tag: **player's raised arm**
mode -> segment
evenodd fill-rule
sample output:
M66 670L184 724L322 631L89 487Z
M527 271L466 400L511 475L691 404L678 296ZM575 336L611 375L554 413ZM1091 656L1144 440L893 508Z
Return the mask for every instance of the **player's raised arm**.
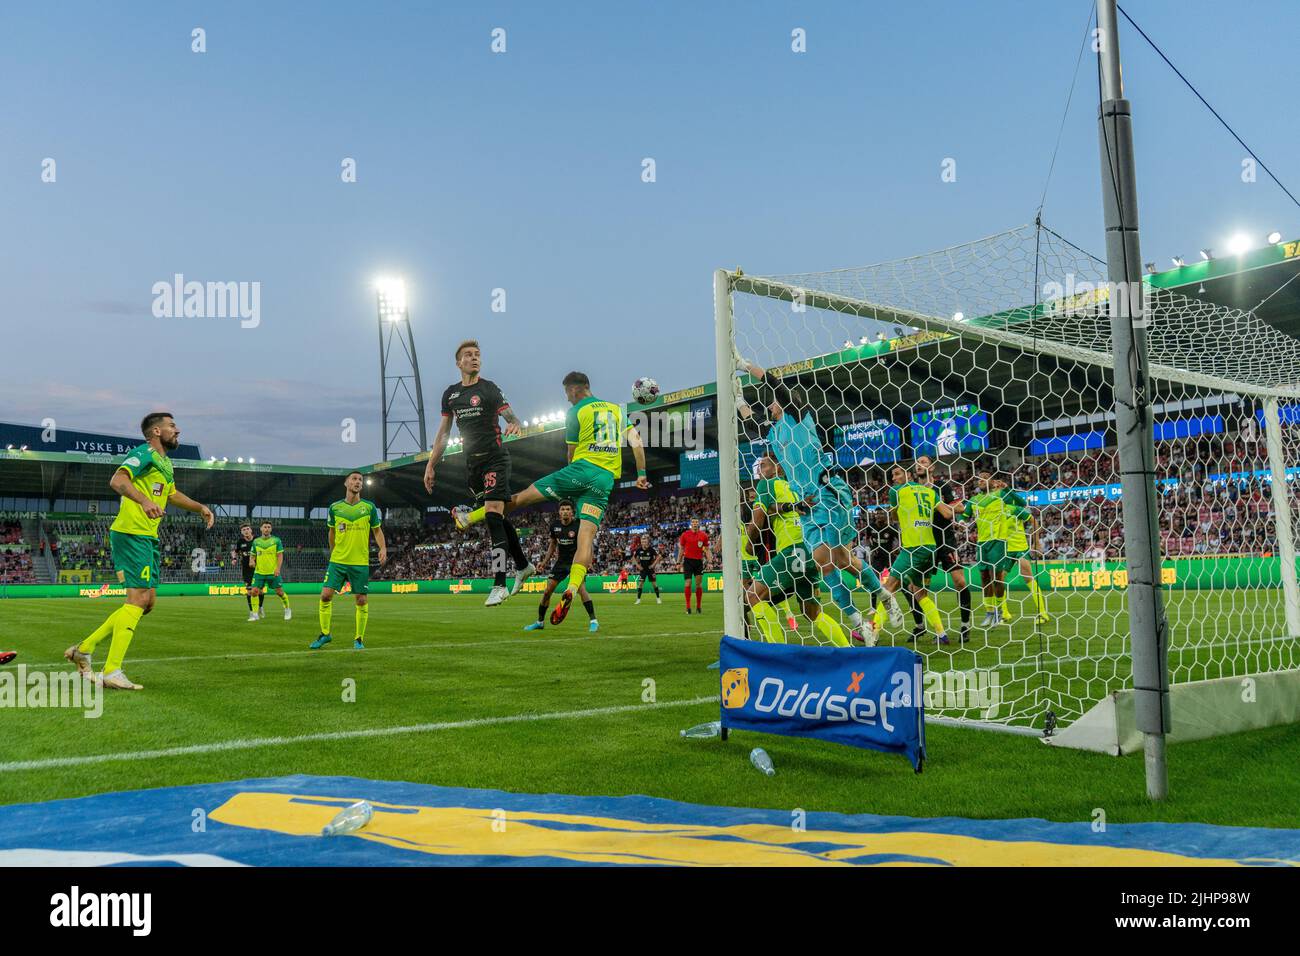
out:
M637 473L636 485L639 489L646 490L651 486L646 475L647 468L643 442L639 432L635 426L629 426L626 430L627 443L632 450L636 465Z
M215 520L213 512L206 506L194 501L179 491L173 491L167 500L169 504L174 503L182 509L199 514L204 518L206 528L212 528Z
M450 411L444 410L434 441L424 474L424 486L427 493L432 494L434 485L436 468L447 446L452 422Z

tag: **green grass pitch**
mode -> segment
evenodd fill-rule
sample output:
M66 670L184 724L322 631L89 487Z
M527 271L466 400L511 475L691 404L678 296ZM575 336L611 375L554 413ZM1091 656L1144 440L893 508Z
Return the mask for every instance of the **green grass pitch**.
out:
M921 776L899 757L809 740L737 732L730 741L681 739L679 729L716 718L717 673L705 667L716 658L722 611L718 595L707 595L703 616L685 615L679 593L659 605L622 595L596 598L602 632L589 636L580 605L561 627L524 634L537 603L524 594L493 610L471 596L374 596L365 651L352 651L352 599L340 597L334 613L335 642L322 652L306 650L316 633L315 597L294 597L295 620L283 622L276 599L268 600L266 620L250 625L242 598L163 598L138 629L125 670L145 691L107 693L100 719L61 709L0 709L0 803L40 801L112 791L300 773L362 777L525 792L614 795L643 794L708 804L921 816L1027 817L1086 822L1101 807L1110 823L1161 820L1294 827L1294 768L1300 761L1300 734L1284 726L1170 748L1170 800L1158 806L1144 800L1142 760L1051 750L1033 738L938 726L928 728L929 759ZM28 668L63 669L62 651L98 624L116 603L68 600L0 600L0 647L17 649ZM1090 608L1096 617L1122 612L1122 599L1094 594L1052 597L1057 623L1040 633L1026 617L1011 631L979 633L975 647L953 654L954 667L989 663L1015 643L1044 640L1058 657L1068 658L1091 641L1123 646L1079 615ZM1235 596L1198 594L1171 601L1171 615L1186 625L1211 612L1234 613ZM748 751L756 745L770 752L778 773L767 779L748 766ZM943 610L956 622L951 595L944 595Z

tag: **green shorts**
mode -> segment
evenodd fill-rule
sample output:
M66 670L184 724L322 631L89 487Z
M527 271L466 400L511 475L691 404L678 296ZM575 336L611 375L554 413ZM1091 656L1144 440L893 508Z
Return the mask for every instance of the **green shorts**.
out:
M346 565L333 562L329 562L323 584L327 588L337 592L341 591L346 581L350 582L352 593L358 595L367 595L370 573L370 565Z
M159 551L157 538L114 531L110 531L110 543L114 568L120 581L128 588L153 589L157 587L159 576Z
M615 477L611 472L587 461L578 460L537 480L534 484L546 498L556 501L568 499L573 501L577 518L600 525L615 483Z
M777 603L792 595L802 602L815 599L820 578L820 570L803 543L790 546L773 556L771 560L758 568L755 579L764 584L771 593L770 602Z
M1009 563L1007 555L1006 543L1003 539L978 543L977 567L982 571L987 568L991 574L1007 569Z
M274 574L266 574L254 573L250 587L255 589L272 590L277 590L283 588L283 583L280 575Z
M912 548L903 548L895 559L890 570L903 584L914 583L924 587L930 577L938 572L937 553L935 546L920 546Z
M1008 550L1006 559L1008 568L1013 566L1021 560L1032 560L1030 549L1019 549L1017 550Z
M757 579L762 566L756 559L748 558L742 558L741 573L743 579Z

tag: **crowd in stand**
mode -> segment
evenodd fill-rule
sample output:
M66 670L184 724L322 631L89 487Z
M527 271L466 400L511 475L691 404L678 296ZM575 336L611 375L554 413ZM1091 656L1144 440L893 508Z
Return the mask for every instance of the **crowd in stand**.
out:
M31 555L24 539L21 523L16 521L0 521L0 584L15 583L31 583L35 581Z

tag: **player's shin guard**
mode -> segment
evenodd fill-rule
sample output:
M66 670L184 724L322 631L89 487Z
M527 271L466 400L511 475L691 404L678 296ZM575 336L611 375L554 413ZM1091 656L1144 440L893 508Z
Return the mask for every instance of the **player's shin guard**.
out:
M115 618L112 641L103 672L109 674L121 668L123 661L132 639L136 626L143 614L143 608L128 604L121 608Z
M785 643L785 637L775 610L770 603L763 601L754 605L752 609L756 624L765 641L771 643Z
M839 623L834 620L830 614L820 613L813 623L814 629L825 636L829 642L835 646L842 647L849 647L849 638Z
M927 596L917 601L926 621L936 636L946 634L946 629L939 611L931 597Z
M960 617L963 628L968 627L970 623L972 614L972 601L969 587L962 587L958 592L960 611Z
M502 522L505 533L506 546L509 554L513 561L516 570L521 570L528 566L528 560L521 547L517 532L511 521L503 517Z
M538 612L538 621L543 623L549 604L549 599L544 599L539 603Z
M569 585L567 589L576 594L583 584L587 573L587 568L583 565L576 563L572 563L569 579Z
M287 592L282 594L277 595L281 601L284 608L289 608L289 603L287 595Z
M368 622L369 608L368 604L363 605L359 604L356 607L355 625L356 629L356 639L361 641L364 637Z
M97 629L88 636L77 646L82 653L92 653L98 644L106 637L114 633L114 622L125 605L113 611Z
M505 527L506 522L501 514L489 511L486 515L486 523L488 528L492 549L492 564L494 575L494 586L501 587L505 585L506 575L505 560L509 552Z
M320 633L326 635L331 634L332 610L332 602L327 602L323 600L319 602L318 611Z
M639 579L637 585L637 590L636 592L638 601L642 597L643 589L643 581Z
M853 615L859 612L853 602L851 590L844 584L843 571L827 577L827 582L831 597L836 606L847 615Z
M1042 593L1035 576L1031 575L1026 580L1037 614L1041 616L1046 614L1046 608L1044 599Z
M583 606L590 619L595 620L594 603L592 600L583 601Z
M690 579L688 577L685 582L684 589L685 600L686 608L689 612L691 605L692 584Z

